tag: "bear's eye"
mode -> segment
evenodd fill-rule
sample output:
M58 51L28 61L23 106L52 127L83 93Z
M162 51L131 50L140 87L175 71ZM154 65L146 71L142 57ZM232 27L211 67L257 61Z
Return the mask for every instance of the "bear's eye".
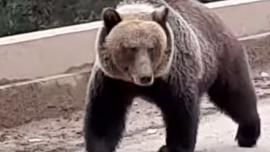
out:
M137 51L137 48L136 47L132 47L128 49L129 51L129 52L133 53Z
M149 53L153 53L154 52L154 48L152 47L148 49Z
M130 69L126 66L124 68L125 73L126 72Z

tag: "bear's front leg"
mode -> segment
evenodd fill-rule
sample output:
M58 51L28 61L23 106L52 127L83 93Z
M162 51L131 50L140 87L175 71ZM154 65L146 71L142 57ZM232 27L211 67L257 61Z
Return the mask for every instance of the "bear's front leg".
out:
M127 109L131 103L132 100L130 94L130 90L126 88L125 83L105 77L102 73L98 72L97 73L91 81L89 88L89 94L87 100L88 100L84 125L85 140L86 152L114 152L118 143L121 138L122 132L125 126L125 117Z
M177 83L171 84L166 84L166 82L159 82L155 88L159 88L153 95L154 102L156 102L158 106L161 110L163 114L164 121L166 125L166 146L162 146L159 151L162 152L194 152L195 147L196 143L198 125L199 109L198 95L196 87L190 87L190 88L182 86L177 85Z

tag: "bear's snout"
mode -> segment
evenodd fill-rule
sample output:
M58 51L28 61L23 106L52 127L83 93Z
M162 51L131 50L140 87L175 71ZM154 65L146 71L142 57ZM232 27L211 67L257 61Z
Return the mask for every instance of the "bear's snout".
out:
M138 77L134 76L133 79L135 83L136 84L142 86L149 86L153 84L154 80L154 79L153 75L145 75L141 76L136 76Z
M154 81L154 79L152 75L150 76L151 75L147 76L141 76L139 79L141 85L146 86L152 85Z
M141 83L146 84L150 83L152 81L152 77L148 76L144 76L140 78Z
M152 62L147 51L143 50L139 51L135 60L135 63L132 74L133 78L134 83L141 86L149 86L153 84L154 80L154 75L152 67Z

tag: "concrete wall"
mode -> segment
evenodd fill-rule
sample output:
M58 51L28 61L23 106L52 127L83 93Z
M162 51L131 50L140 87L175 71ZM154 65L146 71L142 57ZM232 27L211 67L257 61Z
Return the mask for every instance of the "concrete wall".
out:
M15 36L8 37L0 39L0 84L21 80L28 79L34 79L39 77L43 77L55 75L62 73L67 72L73 67L84 66L94 61L94 56L93 52L95 37L97 30L96 23L90 23L90 24L68 27L57 29L26 34Z
M3 38L0 38L0 84L11 82L16 82L21 80L30 79L55 75L67 72L70 72L71 68L76 71L86 68L94 61L94 45L97 28L102 24L99 22L94 22L92 23L86 24L50 30L31 33ZM228 1L224 1L207 4L207 6L217 13L234 32L239 37L241 37L270 31L270 0L230 0Z
M256 34L265 32L270 31L270 1L268 0L227 0L229 1L225 1L214 3L205 4L210 8L213 9L231 29L238 37L242 37Z
M94 43L97 30L101 23L99 22L92 23L55 29L13 36L0 39L0 127L11 127L25 123L34 120L68 114L72 112L83 108L85 95L85 90L92 63L95 57L94 50ZM270 24L270 0L231 0L229 1L216 2L206 5L217 13L247 47L253 70L263 70L269 68L270 54Z

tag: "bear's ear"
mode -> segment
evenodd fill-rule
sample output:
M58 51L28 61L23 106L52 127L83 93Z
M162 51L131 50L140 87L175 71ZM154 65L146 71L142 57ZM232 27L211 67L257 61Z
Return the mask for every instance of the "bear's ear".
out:
M120 20L122 20L120 16L115 9L108 7L109 8L104 8L102 12L102 18L104 22L104 25L108 33L109 32L110 32L112 28L120 22L122 21Z
M167 7L163 6L161 7L156 9L152 14L152 16L153 20L157 22L163 26L165 26L165 24L166 24L169 11L169 9Z

